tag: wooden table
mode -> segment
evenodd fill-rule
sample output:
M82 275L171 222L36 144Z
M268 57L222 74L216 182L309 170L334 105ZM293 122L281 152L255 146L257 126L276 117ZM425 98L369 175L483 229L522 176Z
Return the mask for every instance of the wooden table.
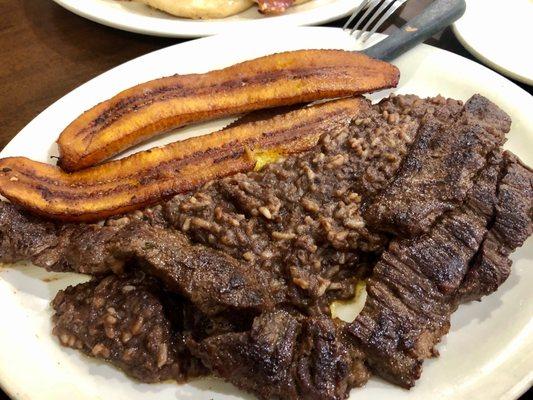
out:
M81 84L116 65L138 56L183 41L178 39L157 38L124 32L100 25L77 16L58 6L50 0L0 0L0 46L2 57L0 64L0 147L1 150L28 122L49 105ZM450 29L446 30L427 42L471 59L474 59L457 41ZM431 0L412 0L403 8L401 12L383 31L391 32L412 16L417 14ZM341 27L345 19L327 25ZM531 86L520 84L528 93L533 93ZM0 400L7 400L7 396L0 391Z

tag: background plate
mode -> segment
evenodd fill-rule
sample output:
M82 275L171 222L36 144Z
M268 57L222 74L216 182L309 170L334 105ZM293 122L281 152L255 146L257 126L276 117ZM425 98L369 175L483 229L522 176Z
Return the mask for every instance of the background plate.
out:
M533 0L467 0L467 8L464 16L455 23L453 27L457 37L467 50L487 65L512 78L533 86L533 58L531 54L531 42L533 38Z
M0 328L0 383L15 399L48 400L88 399L143 400L148 398L160 400L206 400L253 399L230 385L214 379L202 379L183 386L170 383L147 385L131 380L117 369L72 350L61 347L51 333L49 302L60 288L80 280L80 275L49 273L28 265L0 268L0 302L2 309ZM533 360L533 303L531 299L531 283L533 279L533 243L531 239L512 256L514 262L512 274L496 293L480 302L464 305L453 315L451 331L439 346L441 358L425 362L423 376L412 390L406 391L376 378L371 379L367 386L352 391L352 398L360 400L388 400L393 399L430 400L514 399L532 382ZM269 41L261 40L267 32L255 31L244 38L237 34L216 36L169 47L130 61L103 74L76 89L52 105L26 126L0 154L4 156L22 155L42 161L50 161L49 156L57 154L54 142L61 130L81 112L121 90L147 80L176 73L203 72L274 52L310 48L331 48L356 49L356 41L338 28L293 28L269 33ZM513 124L507 147L515 152L529 165L533 165L533 101L531 96L504 78L482 66L453 54L422 44L395 61L402 74L396 93L413 93L423 96L442 95L467 100L473 93L480 93L498 104L513 117ZM225 121L215 121L174 132L136 149L144 148L211 131L222 126ZM391 92L387 91L371 96L376 99Z
M268 17L260 14L255 6L239 14L227 18L215 20L194 20L176 17L157 10L136 2L109 0L52 0L67 9L81 16L102 24L128 31L158 36L181 37L188 38L212 35L238 29L244 29L248 30L267 26L274 30L281 27L321 24L347 16L360 4L362 0L313 0L290 8L282 15ZM267 41L270 35L266 35L260 42Z

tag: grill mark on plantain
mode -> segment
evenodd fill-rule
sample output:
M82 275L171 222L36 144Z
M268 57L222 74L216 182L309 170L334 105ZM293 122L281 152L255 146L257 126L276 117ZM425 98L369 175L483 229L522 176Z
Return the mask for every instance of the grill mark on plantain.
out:
M183 98L208 94L215 94L237 88L243 88L242 79L234 79L216 84L198 87L185 87L179 84L175 84L168 87L160 87L149 91L141 96L128 97L120 100L94 118L87 126L75 132L74 137L81 137L82 140L88 136L107 128L132 110L137 111L159 101L165 101L177 98ZM257 75L249 79L247 85L261 85L284 79L289 80L304 78L321 77L325 72L331 78L340 79L348 74L342 71L336 73L332 73L328 70L346 68L356 68L362 70L366 69L361 67L345 66L333 66L331 67L286 70L276 71L275 72L267 71L262 74ZM178 91L169 96L169 92ZM366 68L371 71L373 68Z

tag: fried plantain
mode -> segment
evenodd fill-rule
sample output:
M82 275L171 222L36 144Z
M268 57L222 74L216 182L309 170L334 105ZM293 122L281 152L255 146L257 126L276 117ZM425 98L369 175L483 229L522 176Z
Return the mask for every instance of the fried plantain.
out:
M60 150L59 166L67 171L76 171L96 164L128 148L160 133L195 122L248 112L260 109L303 103L323 99L348 96L396 86L399 78L399 70L391 64L370 58L360 53L337 50L301 50L270 55L231 66L227 68L202 74L179 75L153 80L125 90L85 112L71 123L61 134L57 142Z

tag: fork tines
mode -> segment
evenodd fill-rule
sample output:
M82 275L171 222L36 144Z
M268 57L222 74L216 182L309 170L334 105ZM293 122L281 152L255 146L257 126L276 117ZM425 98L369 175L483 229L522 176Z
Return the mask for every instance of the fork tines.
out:
M361 4L357 7L343 27L343 29L349 29L350 24L352 23L359 14L365 10L362 16L356 20L355 25L350 30L350 34L353 34L366 21L365 25L357 32L356 37L358 40L366 31L366 33L362 40L366 41L388 18L392 16L397 9L404 4L408 0L362 0ZM376 23L373 22L378 19Z

